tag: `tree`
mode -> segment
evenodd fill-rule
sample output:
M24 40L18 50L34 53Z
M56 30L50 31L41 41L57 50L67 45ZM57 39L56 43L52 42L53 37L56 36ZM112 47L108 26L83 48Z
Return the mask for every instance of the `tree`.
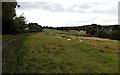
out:
M86 34L90 34L89 33L91 29L91 27L87 27L86 30Z
M6 33L11 33L15 32L16 28L14 27L16 27L14 23L14 19L12 19L16 16L15 9L17 5L17 2L2 2L2 27L3 31L1 32Z
M20 15L19 17L15 17L14 21L15 19L14 23L16 26L16 31L19 32L24 32L25 28L27 27L26 22L27 22L25 17L22 15L24 14Z
M111 30L120 30L120 25L113 25L112 27L111 25Z
M120 30L113 30L109 32L109 38L117 40L120 40Z
M37 24L38 23L30 23L29 22L28 27L31 33L32 32L41 32L42 30L42 26Z
M97 31L97 29L93 27L87 27L86 32L86 34L89 34L94 35Z
M101 26L96 24L92 24L88 26L87 25L86 32L88 34L90 34L96 36L100 36L100 38L103 34L104 33Z

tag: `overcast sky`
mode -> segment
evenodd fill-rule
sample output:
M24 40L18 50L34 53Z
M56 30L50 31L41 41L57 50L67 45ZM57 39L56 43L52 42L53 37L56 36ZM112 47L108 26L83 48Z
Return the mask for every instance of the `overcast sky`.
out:
M18 16L24 13L24 16L27 18L28 22L35 22L39 24L39 25L46 26L55 26L53 27L62 26L76 26L90 24L95 23L103 25L111 25L118 24L118 4L119 0L17 0L18 4L22 7L16 9L17 15Z

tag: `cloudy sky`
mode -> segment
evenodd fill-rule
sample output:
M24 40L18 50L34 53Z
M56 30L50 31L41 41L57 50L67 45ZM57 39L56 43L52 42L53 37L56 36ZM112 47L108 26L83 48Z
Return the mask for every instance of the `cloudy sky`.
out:
M90 24L95 23L103 25L109 25L109 24L113 25L118 23L118 4L119 0L17 0L18 4L22 7L16 9L17 15L18 16L24 13L24 16L27 18L28 22L35 22L39 24L39 25L46 26L55 26L53 27L62 26L76 26Z

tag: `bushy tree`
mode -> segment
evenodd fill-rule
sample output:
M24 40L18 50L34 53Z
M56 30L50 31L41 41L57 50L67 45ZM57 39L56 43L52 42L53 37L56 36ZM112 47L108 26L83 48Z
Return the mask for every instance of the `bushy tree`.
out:
M16 29L16 27L14 23L14 19L12 19L16 16L15 9L17 5L17 2L2 2L2 29L3 31L1 32L6 33L14 33Z
M98 29L96 33L94 34L98 37L104 38L108 37L108 33L110 32L107 31L102 29Z
M30 32L42 32L42 26L37 24L38 23L29 23L28 26Z
M109 38L117 40L120 40L120 30L113 30L109 32Z
M112 27L111 25L111 30L120 30L120 25L113 25Z
M16 26L16 31L19 32L24 32L26 27L27 27L26 22L27 22L25 17L22 15L24 14L20 15L19 17L15 17L14 21L15 19L14 23Z
M91 29L91 27L86 27L86 34L90 34L89 33Z
M88 34L94 35L97 31L98 30L94 27L87 27L86 32Z

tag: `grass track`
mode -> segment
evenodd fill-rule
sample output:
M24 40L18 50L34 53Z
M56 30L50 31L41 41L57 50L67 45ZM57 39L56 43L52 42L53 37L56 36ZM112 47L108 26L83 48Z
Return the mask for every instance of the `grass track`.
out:
M36 73L36 72L39 73L117 73L118 71L118 59L117 46L117 42L113 41L107 41L101 42L93 40L83 40L81 43L79 39L73 39L69 41L65 38L59 38L62 34L57 34L59 33L63 33L65 32L55 31L54 32L51 30L45 30L44 32L30 35L24 42L23 45L24 46L23 53L23 57L21 65L19 68L19 72ZM64 35L71 37L74 37L74 36L70 35L66 35L66 32ZM75 38L76 37L78 38L76 35Z

